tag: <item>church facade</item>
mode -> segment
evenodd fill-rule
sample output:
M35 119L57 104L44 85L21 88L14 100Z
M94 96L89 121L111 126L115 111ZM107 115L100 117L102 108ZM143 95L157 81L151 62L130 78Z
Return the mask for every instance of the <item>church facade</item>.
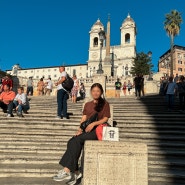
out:
M110 20L108 20L107 27L107 33L105 43L104 41L102 51L102 55L103 63L102 61L103 69L106 67L105 61L104 63L106 57L110 57L110 68L112 65L114 73L114 77L115 76L121 77L124 76L129 76L130 74L130 70L132 66L133 57L137 56L136 55L136 25L134 21L129 14L126 19L123 22L120 28L121 39L120 44L120 45L111 46L110 43ZM91 76L96 73L100 59L100 50L101 44L99 38L99 34L100 30L105 30L104 26L99 19L98 19L94 25L92 27L89 33L90 35L89 47L88 68L88 72L90 76ZM110 69L107 75L105 70L104 72L106 76L111 76L110 71Z
M89 52L87 64L73 65L66 66L66 70L68 74L72 76L77 74L77 78L84 78L91 77L96 74L98 69L100 58L100 49L101 45L99 35L100 30L106 31L106 39L103 44L102 51L102 62L104 73L107 76L121 77L130 75L130 70L132 66L133 57L135 57L136 53L136 24L129 14L122 24L120 28L120 32L121 36L120 45L111 46L110 41L111 34L110 33L110 19L108 20L107 27L107 31L104 26L99 19L95 23L91 28L89 35L90 36L89 43ZM26 78L32 77L35 79L39 79L43 77L47 78L50 77L54 80L56 80L59 78L58 69L59 66L55 66L47 67L46 66L38 68L26 68L22 69L20 66L14 65L12 70L7 70L7 74L8 73L12 75L19 76ZM113 74L111 73L113 70Z

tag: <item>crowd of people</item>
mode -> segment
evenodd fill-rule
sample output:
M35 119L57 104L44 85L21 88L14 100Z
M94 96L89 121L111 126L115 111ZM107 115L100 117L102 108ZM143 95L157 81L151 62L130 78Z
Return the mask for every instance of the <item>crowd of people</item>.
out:
M0 88L0 107L3 111L3 112L7 114L7 117L14 117L13 112L14 110L17 114L18 115L16 116L23 117L23 112L26 113L30 108L29 102L27 96L24 92L24 88L22 87L18 87L17 92L17 96L16 94L13 90L13 82L10 76L6 75L5 77L1 79Z
M138 100L141 96L141 92L143 96L145 95L144 92L144 79L143 75L137 75L134 79L133 83L132 84L130 80L127 81L129 82L124 81L123 84L121 83L119 77L115 83L115 96L116 98L120 98L120 94L122 90L123 91L123 95L126 96L127 96L127 92L129 96L130 94L131 96L131 91L134 87L135 89L136 100L137 98Z
M166 96L167 106L168 106L168 110L171 111L174 109L175 103L175 97L179 98L179 110L181 113L185 113L185 78L182 74L180 77L177 73L175 77L169 76L171 77L161 77L160 82L160 95L162 95Z
M41 78L37 84L37 92L39 96L46 95L50 95L52 91L53 87L53 83L51 79L52 78L48 78L44 83L44 78ZM28 81L27 82L27 95L33 96L34 87L34 83L32 77L29 77Z

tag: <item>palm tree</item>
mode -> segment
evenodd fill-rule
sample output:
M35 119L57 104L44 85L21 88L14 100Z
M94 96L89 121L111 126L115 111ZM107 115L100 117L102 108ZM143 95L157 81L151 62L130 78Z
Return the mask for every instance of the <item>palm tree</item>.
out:
M182 22L182 18L181 13L176 10L172 10L171 12L165 15L165 18L164 27L167 33L170 38L171 46L170 44L171 52L171 57L170 72L170 76L173 76L173 53L174 41L174 37L178 35L180 31L180 26Z

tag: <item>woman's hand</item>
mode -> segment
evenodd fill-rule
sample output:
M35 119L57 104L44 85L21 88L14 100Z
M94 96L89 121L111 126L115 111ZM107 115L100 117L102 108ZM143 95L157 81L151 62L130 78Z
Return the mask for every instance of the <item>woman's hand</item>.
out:
M76 133L76 136L81 135L83 131L82 130L80 127Z
M90 124L86 127L85 131L87 132L91 132L95 125L95 122L94 122Z

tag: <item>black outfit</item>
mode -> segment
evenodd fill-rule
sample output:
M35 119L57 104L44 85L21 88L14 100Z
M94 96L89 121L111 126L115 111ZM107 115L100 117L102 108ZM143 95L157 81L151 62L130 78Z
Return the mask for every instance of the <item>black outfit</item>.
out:
M13 108L13 102L8 103L10 104L5 104L5 103L0 101L0 108L2 108L5 114L7 111L8 114L12 114Z
M140 77L135 77L134 81L135 85L135 88L136 98L139 94L139 98L141 96L141 92L142 82L142 78Z
M30 95L33 96L33 86L28 86L27 89L27 94L28 96L30 91Z
M78 161L80 156L86 140L96 140L98 139L96 135L96 127L94 127L92 131L87 133L85 132L77 136L75 136L70 139L67 144L67 149L59 163L60 164L64 167L67 167L72 172L78 171ZM83 112L83 115L86 115L88 119L96 113L98 112L95 110L96 104L92 101L85 104ZM98 113L98 120L100 120L104 118L105 117L110 118L110 107L107 101L105 103L102 109ZM82 160L82 171L83 169L83 158Z
M63 89L61 89L57 91L57 103L58 105L57 114L60 118L62 116L66 118L68 117L67 112L67 99L69 98L68 93Z
M184 112L185 108L185 82L180 82L176 85L178 85L179 96L180 110L183 110Z
M117 81L116 83L115 81L115 86L116 90L121 90L121 86L122 86L121 82Z
M61 165L64 167L67 167L72 172L78 171L78 161L85 142L87 140L97 140L96 132L95 128L94 130L88 133L82 133L81 135L74 137L69 140L67 145L67 149L65 153L59 163ZM83 159L82 161L82 167L83 165Z

